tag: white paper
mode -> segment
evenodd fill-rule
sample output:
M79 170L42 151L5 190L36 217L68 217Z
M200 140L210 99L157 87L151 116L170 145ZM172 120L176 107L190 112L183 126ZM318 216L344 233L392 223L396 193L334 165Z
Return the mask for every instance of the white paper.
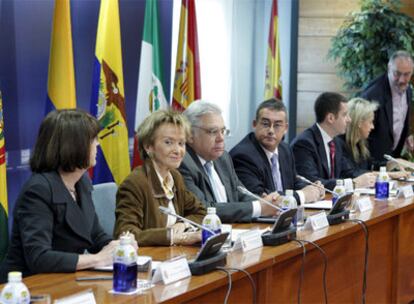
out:
M304 206L305 208L312 209L328 209L328 210L332 208L332 201L330 200L321 200L323 201L318 201L311 203L305 203Z

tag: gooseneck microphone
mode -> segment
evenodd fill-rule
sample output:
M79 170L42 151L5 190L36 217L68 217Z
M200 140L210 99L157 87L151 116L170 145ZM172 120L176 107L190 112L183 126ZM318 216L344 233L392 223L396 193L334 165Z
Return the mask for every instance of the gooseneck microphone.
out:
M259 196L255 194L254 194L248 190L244 187L242 186L238 186L237 189L241 192L253 198L270 206L278 210L279 211L284 211L284 210L276 205L275 205L271 203Z
M414 165L413 165L406 163L403 162L387 154L384 154L384 158L389 161L392 161L398 164L404 168L407 168L414 169Z
M297 177L298 178L307 183L311 185L315 186L324 190L327 192L328 192L335 196L338 196L338 194L333 191L326 188L322 185L317 184L300 175L296 175Z
M193 221L183 217L177 214L173 213L172 213L170 209L162 206L159 206L159 210L164 214L173 216L182 220L183 221L195 226L203 230L205 230L213 234L214 235L218 234L217 233L210 229Z

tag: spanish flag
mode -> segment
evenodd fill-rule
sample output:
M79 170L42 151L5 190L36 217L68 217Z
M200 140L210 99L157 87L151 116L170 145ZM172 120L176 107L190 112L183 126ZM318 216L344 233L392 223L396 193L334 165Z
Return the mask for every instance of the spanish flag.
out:
M6 157L4 133L4 129L3 108L1 92L0 93L0 241L0 262L3 260L7 252L8 244L8 202L7 193L6 170Z
M72 45L71 17L70 8L70 0L55 0L55 6L51 39L51 46L49 63L48 82L48 94L46 110L48 112L54 109L76 108L76 95Z
M180 19L179 36L176 63L172 106L175 110L184 111L188 106L193 101L201 98L201 90L200 69L197 32L197 25L195 7L195 0L182 0Z
M282 94L281 75L280 47L279 33L278 28L278 13L277 0L273 0L272 6L272 10L269 29L267 59L265 81L265 100L274 97L281 98Z
M101 183L110 181L114 181L119 185L130 172L130 165L128 149L128 135L125 105L122 60L120 26L118 0L101 0L97 34L95 56L92 85L91 112L96 116L100 123L102 129L98 135L100 146L98 150L97 163L93 170L92 176L94 183Z

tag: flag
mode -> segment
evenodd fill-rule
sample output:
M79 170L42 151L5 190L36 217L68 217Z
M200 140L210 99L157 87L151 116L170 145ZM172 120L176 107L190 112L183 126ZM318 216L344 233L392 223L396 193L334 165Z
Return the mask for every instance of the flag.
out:
M275 97L280 99L282 94L281 75L280 47L280 43L278 25L278 15L277 0L273 0L272 6L272 10L269 29L267 59L265 81L265 100L270 98Z
M75 81L73 59L71 22L70 5L70 0L55 0L55 6L53 24L51 39L51 46L49 63L48 82L48 92L46 110L48 112L54 109L72 108L76 108L76 100Z
M200 66L198 49L197 26L194 0L182 0L180 19L179 36L177 52L175 74L172 107L177 110L182 111L186 109L191 102L201 98Z
M147 0L146 3L144 24L143 37L141 47L140 68L138 80L138 85L135 120L135 131L141 122L153 111L164 108L168 108L168 103L164 91L163 86L162 64L160 38L158 22L158 8L156 0ZM139 158L138 147L138 139L135 135L133 155L133 167L140 165L143 161Z
M102 0L100 7L93 74L91 104L91 113L97 117L102 128L98 135L100 145L98 149L96 166L93 168L92 177L94 183L100 183L114 181L119 185L130 172L130 165L128 149L128 135L126 114L125 107L121 44L119 13L118 0Z
M4 129L3 108L1 92L0 93L0 241L0 262L3 260L7 252L8 244L8 202L7 193L6 170L6 153L5 148Z

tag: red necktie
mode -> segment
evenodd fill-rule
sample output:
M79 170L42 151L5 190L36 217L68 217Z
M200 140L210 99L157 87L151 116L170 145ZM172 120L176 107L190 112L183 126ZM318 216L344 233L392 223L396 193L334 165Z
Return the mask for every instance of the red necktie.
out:
M330 177L333 178L335 177L335 142L333 140L328 143L329 147L330 155L330 165L331 163Z

